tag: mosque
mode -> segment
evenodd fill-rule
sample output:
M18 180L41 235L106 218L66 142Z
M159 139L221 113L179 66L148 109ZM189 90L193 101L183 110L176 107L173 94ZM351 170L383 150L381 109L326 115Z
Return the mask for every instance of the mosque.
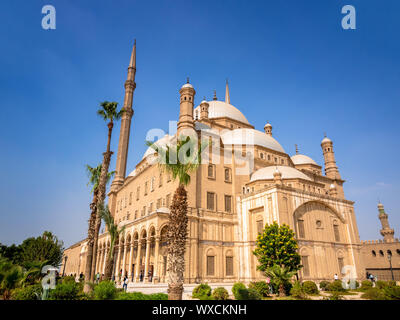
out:
M211 101L202 100L199 105L195 104L196 89L187 81L179 90L179 117L176 131L191 130L213 141L208 163L202 163L192 176L188 188L188 235L185 257L185 283L232 283L238 281L246 282L264 279L263 274L257 270L257 260L253 253L257 236L266 225L275 222L288 224L295 232L303 267L298 275L301 280L332 280L335 274L347 273L359 280L363 280L367 270L382 271L385 276L389 274L387 263L375 264L389 249L385 246L389 243L397 276L400 277L400 247L398 239L394 239L385 214L379 214L387 241L369 243L360 241L353 201L346 199L343 189L344 180L341 176L335 158L333 141L327 137L323 138L320 145L324 160L324 164L319 164L308 156L297 152L291 157L274 137L271 123L267 123L262 131L256 129L239 109L231 104L228 82L224 101L218 100L215 94ZM130 282L165 283L167 254L166 229L171 202L177 183L154 162L155 151L149 147L133 171L126 175L129 138L133 113L133 94L136 87L135 79L136 67L136 42L131 55L125 87L124 114L121 123L115 175L108 196L108 203L115 220L126 227L125 232L116 245L115 276L117 280L126 275ZM82 240L65 250L61 271L65 274L78 275L84 271L86 258L86 241ZM109 236L106 231L99 236L96 272L104 273L106 257L110 245ZM157 145L165 145L174 140L176 133L159 138Z

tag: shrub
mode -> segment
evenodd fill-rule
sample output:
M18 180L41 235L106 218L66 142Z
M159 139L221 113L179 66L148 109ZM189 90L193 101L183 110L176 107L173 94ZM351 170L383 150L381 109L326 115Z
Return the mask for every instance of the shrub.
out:
M298 299L305 299L306 297L306 295L304 291L302 286L299 281L296 281L292 287L290 291L290 295L295 298Z
M250 289L247 289L248 293L247 296L248 294L248 300L261 300L262 298L261 294L256 290L252 288L248 288Z
M75 279L75 277L71 276L66 276L62 278L61 277L61 282L63 283L72 282L76 282Z
M192 296L193 298L197 298L201 299L203 297L207 297L211 296L211 287L206 283L199 285L193 289Z
M325 299L328 300L344 300L343 295L342 296L339 292L335 291L331 293L331 295L327 298Z
M338 280L336 280L334 281L328 285L328 291L341 292L347 291L345 290L347 289L343 288L342 281Z
M233 286L232 288L232 292L236 300L244 300L239 298L239 290L247 289L246 288L246 286L244 284L240 282L236 282Z
M116 297L117 293L117 289L112 281L103 281L94 287L94 299L97 300L112 300Z
M365 291L365 292L361 297L361 298L373 300L385 300L386 298L384 293L383 290L376 288L370 288Z
M326 281L321 281L319 284L320 289L323 291L329 290L328 289L330 282Z
M266 297L269 295L269 291L270 289L268 284L264 281L260 281L256 282L252 282L249 284L249 288L255 289L262 297Z
M359 288L360 285L358 281L355 280L352 285L351 281L348 281L347 284L349 285L349 289L355 289Z
M305 293L308 294L318 294L319 292L317 285L312 281L305 281L302 285L302 287Z
M372 282L368 280L364 280L363 282L362 280L361 287L360 289L363 290L367 290L371 288L372 288Z
M291 287L292 289L292 284L288 281L287 280L284 284L284 290L286 295L289 295L290 293ZM271 282L272 288L273 293L278 294L279 294L279 284L277 282L273 281Z
M73 282L68 282L64 283L61 283L57 284L55 289L54 290L50 290L49 295L49 300L78 300L79 298L79 294L80 288L77 283Z
M400 286L389 286L389 285L383 289L384 294L387 299L392 300L400 300Z
M40 299L42 292L42 286L39 284L35 284L37 285L32 285L21 288L14 289L12 292L11 297L12 300L40 300Z
M382 289L388 286L388 283L386 281L378 280L376 283L376 288L381 289Z
M389 287L390 285L391 287L396 286L396 281L392 280L390 280L387 282Z
M150 301L151 300L168 300L168 294L162 293L153 293L148 295Z
M223 287L219 287L215 289L214 289L212 293L212 297L213 296L215 300L228 300L229 296L229 294L227 290Z

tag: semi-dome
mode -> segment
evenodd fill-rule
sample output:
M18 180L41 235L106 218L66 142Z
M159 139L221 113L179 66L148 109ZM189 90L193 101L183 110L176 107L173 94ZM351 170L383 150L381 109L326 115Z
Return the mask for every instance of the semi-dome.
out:
M254 129L242 128L231 130L227 131L221 135L222 141L224 144L231 145L255 145L265 147L269 149L284 153L286 153L282 147L273 137L262 132Z
M209 105L208 112L208 116L210 119L215 118L225 117L242 122L242 123L249 124L248 120L246 118L237 108L232 105L225 102L216 100L211 100L213 101L207 101ZM198 106L194 109L194 111L200 113L200 106Z
M165 147L170 141L173 136L166 134L165 136L155 142L156 146L161 147ZM143 159L155 153L155 151L152 147L148 147L148 148L144 154L142 159Z
M281 173L282 177L282 179L302 179L311 181L311 179L306 175L300 171L294 168L287 166L270 166L259 169L252 174L250 182L256 181L259 180L273 180L274 178L274 174L277 170Z
M296 165L306 164L310 164L317 165L317 163L311 158L305 155L299 154L297 154L291 157L292 162Z

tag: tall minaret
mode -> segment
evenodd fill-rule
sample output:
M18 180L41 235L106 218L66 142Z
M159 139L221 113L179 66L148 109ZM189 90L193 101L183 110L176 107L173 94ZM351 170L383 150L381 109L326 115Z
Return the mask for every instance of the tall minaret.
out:
M230 104L230 99L229 90L228 79L226 79L226 89L225 98L225 102L228 104Z
M388 214L386 214L384 208L383 204L379 203L378 206L379 215L378 216L381 222L382 228L380 231L381 234L384 238L384 242L389 241L394 239L394 229L391 229L389 225L388 218Z
M325 136L321 143L321 145L323 153L325 165L325 172L326 176L332 179L336 179L341 180L340 174L339 173L337 165L336 167L335 157L333 149L333 143L330 139Z
M127 79L125 83L125 94L123 108L125 111L122 116L117 157L116 164L116 174L111 186L111 191L114 191L120 187L123 183L125 178L126 172L126 168L128 152L129 141L131 122L132 117L134 112L132 108L133 96L134 91L136 87L135 79L136 67L136 39L135 39L130 61L128 71Z
M184 129L194 129L193 109L194 103L195 91L193 87L189 82L189 78L187 78L187 83L183 85L179 91L180 95L180 109L178 125L177 131L178 135L180 131Z

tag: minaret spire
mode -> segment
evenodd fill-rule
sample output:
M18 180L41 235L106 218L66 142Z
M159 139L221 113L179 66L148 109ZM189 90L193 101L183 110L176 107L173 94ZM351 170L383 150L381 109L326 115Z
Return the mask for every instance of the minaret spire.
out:
M125 111L122 116L117 157L116 164L116 174L111 186L111 192L115 191L121 186L122 186L125 179L128 151L130 131L131 121L134 112L132 108L133 100L133 94L136 87L135 79L136 69L136 40L135 38L128 69L127 79L125 83L125 90L124 103L122 109L126 110Z
M390 241L394 239L394 229L391 229L388 220L388 214L386 214L384 208L383 204L379 202L378 204L378 208L379 214L378 216L381 222L382 228L380 231L381 235L385 238L384 239L385 242Z
M295 153L298 154L299 154L298 146L299 145L295 144Z
M226 79L226 86L225 101L226 103L230 104L230 99L229 90L228 79Z

